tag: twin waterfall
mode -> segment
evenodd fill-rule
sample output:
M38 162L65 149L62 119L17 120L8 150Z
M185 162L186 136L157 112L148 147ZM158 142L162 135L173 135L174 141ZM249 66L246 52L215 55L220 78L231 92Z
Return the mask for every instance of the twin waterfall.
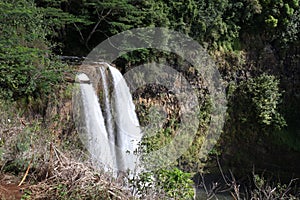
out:
M139 163L138 158L135 152L142 137L141 131L130 91L121 73L115 68L105 63L100 63L99 66L93 67L92 73L88 72L77 75L77 80L80 86L75 92L73 96L73 106L75 123L82 141L91 155L94 164L103 168L107 171L113 171L113 172L130 170L134 171ZM100 87L99 92L94 88Z

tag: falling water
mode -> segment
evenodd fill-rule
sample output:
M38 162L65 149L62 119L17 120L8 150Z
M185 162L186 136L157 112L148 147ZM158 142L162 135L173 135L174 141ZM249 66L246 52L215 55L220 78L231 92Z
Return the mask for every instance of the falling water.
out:
M125 80L120 72L115 68L111 66L108 66L112 76L113 82L113 101L114 99L113 113L115 120L116 125L115 132L115 142L117 149L117 161L119 170L134 169L137 164L137 157L134 152L137 148L142 136L137 116L135 112L135 107L132 100L132 96Z
M137 155L134 153L142 136L138 120L130 91L121 73L114 67L107 65L99 68L102 80L103 105L101 105L104 113L102 114L98 98L92 84L89 84L89 78L84 74L79 74L77 77L80 83L80 95L75 96L75 119L76 125L82 136L82 139L88 150L91 154L93 162L97 165L103 167L107 170L111 169L119 171L124 171L128 169L132 171L136 170L138 162ZM112 90L112 96L110 90L108 79L106 75L106 69L109 69L112 79L111 81L113 85Z
M100 72L102 80L103 91L103 95L105 111L105 119L106 129L108 134L108 138L110 145L111 155L114 155L115 158L116 153L115 148L113 144L115 144L114 123L111 108L110 98L109 91L108 82L106 74L105 69L104 67L99 67ZM116 163L116 157L114 160L115 163L114 164L115 168L117 168Z
M85 135L83 135L82 139L86 146L89 152L91 153L92 159L95 164L103 166L106 170L114 167L115 157L116 156L112 155L111 156L109 143L103 141L108 141L108 135L105 126L104 120L99 104L98 98L92 85L87 83L89 79L86 74L79 74L77 77L81 83L80 88L82 101L83 113L84 113L85 127L80 127L80 130L84 129ZM102 164L105 163L105 165Z

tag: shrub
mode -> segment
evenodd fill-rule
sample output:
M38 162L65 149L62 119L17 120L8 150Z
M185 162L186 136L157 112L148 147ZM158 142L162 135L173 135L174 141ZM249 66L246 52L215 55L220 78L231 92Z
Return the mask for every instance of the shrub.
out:
M153 199L161 199L159 198L168 199L193 199L194 195L195 195L193 186L192 175L185 172L175 167L171 169L161 169L154 171L150 171L139 173L137 177L129 178L129 182L131 187L134 192L134 195L140 198L144 199L150 196Z
M1 33L0 43L0 97L7 99L15 100L33 98L39 98L52 92L56 83L62 80L62 70L63 66L58 62L51 59L51 51L47 48L50 44L46 38L50 31L48 26L44 25L45 21L45 17L41 9L37 8L32 0L23 0L19 1L6 1L0 2L0 35Z
M231 114L235 115L235 118L239 120L239 123L252 125L257 128L260 127L260 131L265 133L269 133L269 130L274 128L279 129L286 126L285 120L279 112L279 105L281 98L281 93L279 90L279 82L274 76L270 75L263 74L259 76L242 82L235 90L235 94L231 103Z
M193 182L191 179L191 174L189 173L184 172L177 168L174 168L170 170L164 169L159 170L157 181L158 181L158 186L162 187L169 197L176 199L193 199L194 195Z

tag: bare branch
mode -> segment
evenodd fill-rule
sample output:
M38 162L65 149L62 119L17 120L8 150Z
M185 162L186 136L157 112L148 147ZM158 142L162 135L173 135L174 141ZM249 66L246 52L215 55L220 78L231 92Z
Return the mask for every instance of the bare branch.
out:
M82 42L84 42L84 38L82 33L78 26L77 27L76 23L73 23L73 24L80 35Z
M101 12L101 19L100 17L98 21L88 36L86 40L85 45L87 48L87 49L91 50L90 49L88 45L88 43L92 36L95 32L101 22L111 13L112 9L110 9L104 16L103 13L103 9ZM97 10L97 13L99 16L98 12Z

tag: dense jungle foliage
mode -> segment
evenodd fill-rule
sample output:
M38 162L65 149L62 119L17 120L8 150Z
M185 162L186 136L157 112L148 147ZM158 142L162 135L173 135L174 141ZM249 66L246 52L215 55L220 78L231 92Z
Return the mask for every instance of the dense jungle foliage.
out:
M10 105L19 111L12 111L22 119L35 120L41 116L41 121L32 124L37 128L28 132L36 133L42 129L48 129L47 124L57 123L51 127L60 127L60 135L51 136L55 142L68 139L68 131L74 128L69 116L63 119L59 117L64 102L71 99L69 76L76 73L75 67L62 63L58 56L85 56L102 41L117 33L139 27L165 27L188 35L204 47L216 62L222 77L226 83L227 107L226 122L219 142L204 161L198 159L203 137L209 127L211 106L208 98L209 94L205 86L199 85L201 107L199 132L188 151L167 171L163 170L154 176L167 184L161 186L172 198L191 197L192 193L188 179L193 175L204 173L219 173L219 164L225 170L230 170L242 180L255 169L255 173L266 171L270 181L278 181L277 177L285 183L292 178L300 176L300 115L300 6L298 0L148 0L0 0L0 92L1 114L11 120L14 114L4 115ZM155 51L150 49L143 49L120 56L114 63L123 73L139 64L159 60L162 55L175 69L187 64L174 55ZM163 127L155 137L145 139L144 144L150 150L157 148L171 140L177 128L176 113L170 120L167 127ZM13 159L4 156L6 149L5 135L7 119L3 117L0 128L0 172L7 167L6 161ZM138 115L146 124L148 107L137 106ZM198 74L183 72L189 81L199 83L201 82ZM188 189L176 193L173 189L178 187L176 179ZM56 107L56 115L49 119L48 112L51 106ZM262 198L260 190L253 190L253 197ZM255 176L253 183L260 183L265 180ZM29 162L29 158L17 171L25 171L24 167ZM142 181L130 180L139 187ZM155 95L151 97L151 91L158 92L148 88L150 97L156 99ZM267 188L265 181L261 186ZM66 124L61 122L67 118ZM13 129L10 123L9 130Z

